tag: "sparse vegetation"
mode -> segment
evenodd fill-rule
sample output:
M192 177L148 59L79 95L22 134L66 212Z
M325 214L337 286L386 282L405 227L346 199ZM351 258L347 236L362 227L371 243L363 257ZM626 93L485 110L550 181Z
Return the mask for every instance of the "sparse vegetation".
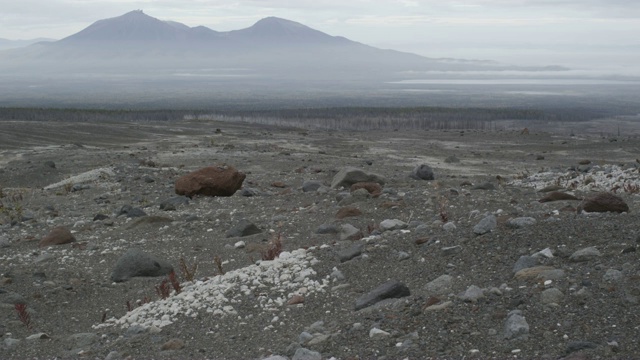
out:
M281 232L279 232L270 240L265 249L261 250L261 256L262 260L268 261L269 260L273 260L278 257L283 250L283 244L282 239L283 237Z
M20 321L24 324L27 329L31 330L32 328L31 318L29 313L27 309L27 305L25 304L15 304L15 310L17 313Z
M172 286L176 293L177 294L179 294L181 292L182 288L180 284L174 271L171 271L168 276L170 282Z
M224 275L225 273L224 269L223 268L222 260L220 256L216 255L215 257L214 255L214 262L216 265L219 275Z
M194 262L192 266L188 266L184 258L182 256L179 261L179 264L182 275L185 280L190 282L194 280L198 267L198 262Z

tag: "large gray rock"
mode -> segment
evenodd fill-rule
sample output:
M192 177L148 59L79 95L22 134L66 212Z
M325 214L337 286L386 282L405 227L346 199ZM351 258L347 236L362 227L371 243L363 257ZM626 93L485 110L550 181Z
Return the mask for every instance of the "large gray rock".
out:
M384 178L380 175L363 170L358 168L352 167L346 167L339 171L334 177L330 186L335 189L341 187L350 188L353 184L361 182L374 182L382 185L386 184Z
M629 211L629 207L621 197L607 192L604 192L585 198L578 208L579 213L583 211L588 212L615 212L620 213Z
M357 240L363 237L362 233L359 229L354 226L350 224L344 224L340 227L339 232L339 236L340 240Z
M435 176L433 170L430 166L425 164L422 164L415 167L410 175L411 178L418 180L434 180Z
M528 337L529 331L529 326L526 320L522 315L522 311L518 310L514 310L508 313L505 323L504 330L504 339L510 340Z
M395 280L391 280L379 286L370 292L360 297L356 300L355 309L356 311L373 305L385 299L400 298L410 296L410 291L407 286Z
M453 277L445 274L438 277L425 285L424 289L428 296L446 295L452 291Z
M263 232L254 224L247 219L243 219L226 233L226 237L241 237L253 235Z
M536 257L530 256L521 256L516 262L514 265L513 269L513 273L517 273L519 271L523 269L530 268L534 267L538 265L538 260Z
M487 233L491 231L497 227L497 221L494 215L491 214L482 219L478 224L474 226L473 231L474 233L478 235L482 235Z
M167 275L173 271L173 267L167 262L146 253L139 249L130 249L118 259L111 275L111 280L115 282L123 282L128 280L133 277L155 277Z
M576 262L580 262L592 260L592 259L600 257L602 255L600 251L596 248L594 247L588 247L579 250L575 252L570 256L570 260Z
M172 211L176 210L179 206L189 204L189 198L185 196L177 196L165 200L161 202L159 206L160 210L167 211Z
M307 180L309 181L305 181L302 185L302 188L303 192L311 192L316 191L322 187L324 185L319 181L311 180Z

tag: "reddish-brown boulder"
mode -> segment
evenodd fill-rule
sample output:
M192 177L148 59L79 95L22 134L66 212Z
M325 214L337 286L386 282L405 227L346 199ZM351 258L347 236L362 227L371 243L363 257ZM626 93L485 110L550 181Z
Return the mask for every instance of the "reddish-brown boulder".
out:
M240 189L246 176L244 173L240 172L232 166L224 164L203 168L183 176L178 179L175 184L175 192L179 195L184 195L190 197L195 195L216 196L232 196L236 191Z
M587 212L616 212L620 213L629 211L629 207L622 198L613 194L607 192L604 192L585 198L578 208L577 210L579 213L583 210Z
M352 192L362 188L366 189L372 196L372 197L376 197L382 194L382 190L383 190L382 186L378 183L374 182L359 182L354 184L350 187L350 191Z
M59 245L75 242L76 240L69 230L65 227L55 227L45 236L41 240L38 247L44 247L48 246Z
M336 219L343 219L349 217L356 217L362 215L362 213L358 208L347 206L348 207L343 207L339 209L336 215Z

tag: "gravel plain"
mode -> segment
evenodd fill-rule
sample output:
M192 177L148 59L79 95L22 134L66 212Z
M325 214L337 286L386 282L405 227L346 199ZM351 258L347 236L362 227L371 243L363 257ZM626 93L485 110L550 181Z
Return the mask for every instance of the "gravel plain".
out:
M636 136L603 137L593 134L571 136L536 130L524 135L520 129L497 131L336 132L260 127L254 125L197 121L129 123L4 122L0 123L0 202L0 359L188 359L394 359L463 358L572 359L637 358L640 353L640 265L636 249L640 242L638 161L640 141ZM242 191L231 197L193 197L188 203L161 209L162 203L175 197L175 179L202 167L226 162L246 174ZM136 277L117 283L110 277L119 259L130 249L140 250L172 265L183 290L161 300L158 290L166 276ZM580 200L539 201L551 188L583 198L599 192L614 192L629 205L629 213L577 213ZM348 166L381 175L385 181L381 196L330 187L336 173ZM41 248L38 242L55 227L69 228L76 242ZM396 287L396 295L356 311L356 305L381 286ZM273 261L261 261L261 253L276 239L282 239L284 253ZM243 219L255 225L261 232L243 237L226 237ZM418 180L409 177L415 166L429 164L436 179ZM193 281L187 281L181 262L189 269L197 264ZM315 191L302 190L313 181L322 185ZM141 209L147 216L136 217L127 209ZM21 318L15 304L26 306Z

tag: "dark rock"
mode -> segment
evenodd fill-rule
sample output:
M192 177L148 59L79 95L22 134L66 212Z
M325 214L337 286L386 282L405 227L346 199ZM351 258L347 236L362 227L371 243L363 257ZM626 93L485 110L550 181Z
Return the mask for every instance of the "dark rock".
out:
M452 155L445 158L444 162L447 163L458 163L461 161L454 155Z
M379 286L370 292L360 297L356 300L355 311L368 307L386 299L399 298L410 296L410 291L407 286L395 280L391 280Z
M496 188L494 184L490 182L484 182L486 183L479 184L471 187L472 190L496 190Z
M339 171L334 177L331 184L331 188L337 188L341 187L350 188L353 184L361 182L374 182L384 186L385 182L383 177L377 174L369 172L353 167L346 167Z
M491 214L484 218L477 224L474 226L473 231L476 235L482 235L487 233L493 230L497 227L497 221L495 216Z
M133 277L155 277L167 275L173 271L173 267L168 262L161 260L138 249L130 249L118 259L112 272L111 276L111 280L115 282L123 282L128 280Z
M338 255L340 262L345 262L350 260L362 254L362 252L364 248L364 244L358 243L347 249L344 249L338 252Z
M165 200L161 202L159 206L160 210L167 211L172 211L176 210L179 206L189 204L190 201L188 197L184 196L177 196Z
M434 180L435 176L433 170L430 166L425 164L422 164L415 167L410 175L411 178L418 180Z
M375 182L360 182L354 184L350 187L350 191L353 192L360 189L364 189L367 190L372 197L376 197L382 194L383 189L381 185Z
M523 269L530 268L537 266L538 266L538 259L532 256L521 256L515 263L513 268L513 272L516 273L519 271Z
M227 238L234 237L242 237L257 234L263 232L254 224L247 219L243 219L227 232L226 235Z
M591 342L587 341L572 341L567 344L566 350L566 354L569 354L578 351L588 349L594 349L598 347L598 344L596 343Z
M147 216L147 215L143 210L139 208L135 208L130 205L124 205L120 210L116 216L117 217L123 215L124 215L129 218L133 218Z
M240 172L232 166L224 164L203 168L183 176L178 179L175 184L175 192L179 195L184 195L191 198L195 195L214 196L232 196L236 191L240 189L246 176L244 173Z
M46 161L44 164L44 166L49 168L54 169L56 168L56 166L55 162L51 161Z
M358 240L362 238L363 236L362 232L357 228L350 224L343 224L340 228L339 234L340 240Z
M247 187L246 187L242 189L241 188L239 195L245 197L253 197L261 195L260 191L256 189Z
M99 214L101 213L94 215L93 221L100 221L105 220L109 218L110 217L104 214Z
M47 235L43 237L39 243L39 247L43 247L57 245L67 244L76 241L75 237L71 234L70 230L65 227L56 227L51 230Z
M317 234L323 235L328 234L336 234L340 231L339 230L337 226L333 224L322 224L317 228L316 233Z
M163 351L174 350L179 350L185 347L185 343L183 340L179 339L173 338L164 343L161 347L162 352Z
M344 207L340 208L336 214L336 219L343 219L349 217L356 217L362 215L362 211L361 211L357 208L349 206Z
M540 203L551 202L555 201L568 200L581 200L573 195L567 193L556 191L551 191L545 196L539 200Z
M305 181L302 186L303 193L304 192L312 192L316 191L321 187L324 185L321 182L317 181Z
M613 194L607 192L603 192L592 196L586 197L578 207L577 211L579 214L583 210L586 212L615 212L620 213L629 211L629 207L622 198Z

